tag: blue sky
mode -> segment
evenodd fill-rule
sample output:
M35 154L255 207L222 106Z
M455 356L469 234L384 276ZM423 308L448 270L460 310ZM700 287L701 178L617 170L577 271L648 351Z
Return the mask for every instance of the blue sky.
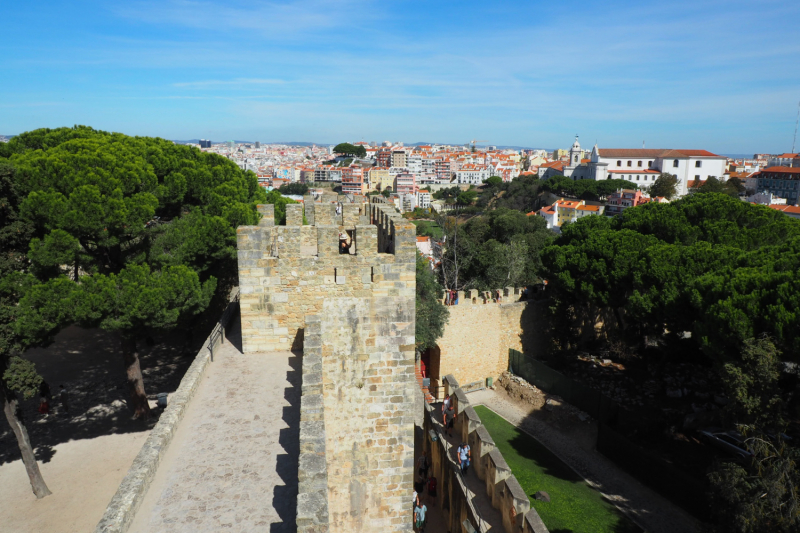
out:
M254 1L133 0L124 2L3 2L0 7L0 134L13 134L36 128L80 124L137 135L155 135L173 139L207 138L331 143L360 140L431 141L460 143L483 138L493 144L568 148L577 132L583 144L615 147L695 148L727 153L790 151L800 92L800 1L594 2L492 2Z

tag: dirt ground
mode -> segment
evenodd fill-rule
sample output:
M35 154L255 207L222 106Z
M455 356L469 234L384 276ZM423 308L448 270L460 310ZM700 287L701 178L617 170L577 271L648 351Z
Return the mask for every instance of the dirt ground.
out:
M127 393L124 370L116 339L102 330L87 330L72 326L62 331L50 347L30 350L25 356L34 362L55 396L61 383L69 392L69 413L65 413L57 399L52 402L51 415L38 414L38 397L23 402L23 412L43 477L53 494L39 501L33 496L14 436L3 416L0 425L0 530L18 533L68 533L92 531L96 525L158 417L159 410L150 421L133 420L126 403ZM174 334L140 342L139 348L146 389L153 405L157 392L174 392L197 350L184 350L185 335Z

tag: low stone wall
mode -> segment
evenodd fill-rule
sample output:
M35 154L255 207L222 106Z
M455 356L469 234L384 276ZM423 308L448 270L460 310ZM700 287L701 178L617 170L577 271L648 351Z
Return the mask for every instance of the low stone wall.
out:
M304 348L302 360L302 379L299 442L300 453L299 457L297 519L297 533L327 533L329 529L328 498L328 483L326 454L326 440L324 416L322 362L322 331L320 316L308 316L306 320L306 327L304 333Z
M465 393L459 388L458 383L451 374L443 379L446 388L451 395L456 416L453 430L460 440L469 444L472 456L472 466L478 478L484 481L486 494L474 496L487 498L502 517L502 524L504 532L547 533L548 531L535 509L531 508L529 498L516 479L475 411L470 405ZM430 405L425 403L424 447L429 453L433 473L439 480L438 509L433 509L429 512L444 512L449 531L466 533L462 523L468 519L475 529L482 532L488 530L471 501L457 465L448 452L449 444L443 437L443 428Z
M213 359L213 353L225 340L224 330L230 317L238 306L238 300L234 300L229 305L220 321L206 340L182 379L178 389L168 397L168 406L162 414L137 455L100 521L96 527L95 533L125 533L130 526L154 478L159 465L179 425L208 365Z

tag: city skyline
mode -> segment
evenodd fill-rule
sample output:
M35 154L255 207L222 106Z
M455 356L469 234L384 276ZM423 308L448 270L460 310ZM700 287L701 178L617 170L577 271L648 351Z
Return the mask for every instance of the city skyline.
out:
M449 4L349 2L167 2L132 2L116 6L90 1L65 6L45 1L35 13L19 4L2 7L4 85L0 89L0 134L15 134L35 128L85 124L100 129L175 139L285 139L332 144L342 141L399 139L461 143L480 138L495 146L566 147L579 131L583 146L616 147L702 148L719 153L789 152L800 98L800 42L791 28L800 7L786 2L704 2L645 5L522 2Z

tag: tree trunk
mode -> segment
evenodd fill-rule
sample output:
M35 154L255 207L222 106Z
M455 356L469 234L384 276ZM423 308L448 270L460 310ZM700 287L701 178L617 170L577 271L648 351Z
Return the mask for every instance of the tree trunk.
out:
M21 408L15 394L11 391L7 390L2 382L0 382L0 394L2 394L4 403L4 410L7 420L13 431L16 437L21 454L32 489L37 499L41 499L48 495L52 494L43 479L36 460L26 427L23 422Z
M121 349L126 370L132 408L135 410L135 418L148 418L151 414L148 400L145 392L142 374L136 344L136 336L120 334Z

